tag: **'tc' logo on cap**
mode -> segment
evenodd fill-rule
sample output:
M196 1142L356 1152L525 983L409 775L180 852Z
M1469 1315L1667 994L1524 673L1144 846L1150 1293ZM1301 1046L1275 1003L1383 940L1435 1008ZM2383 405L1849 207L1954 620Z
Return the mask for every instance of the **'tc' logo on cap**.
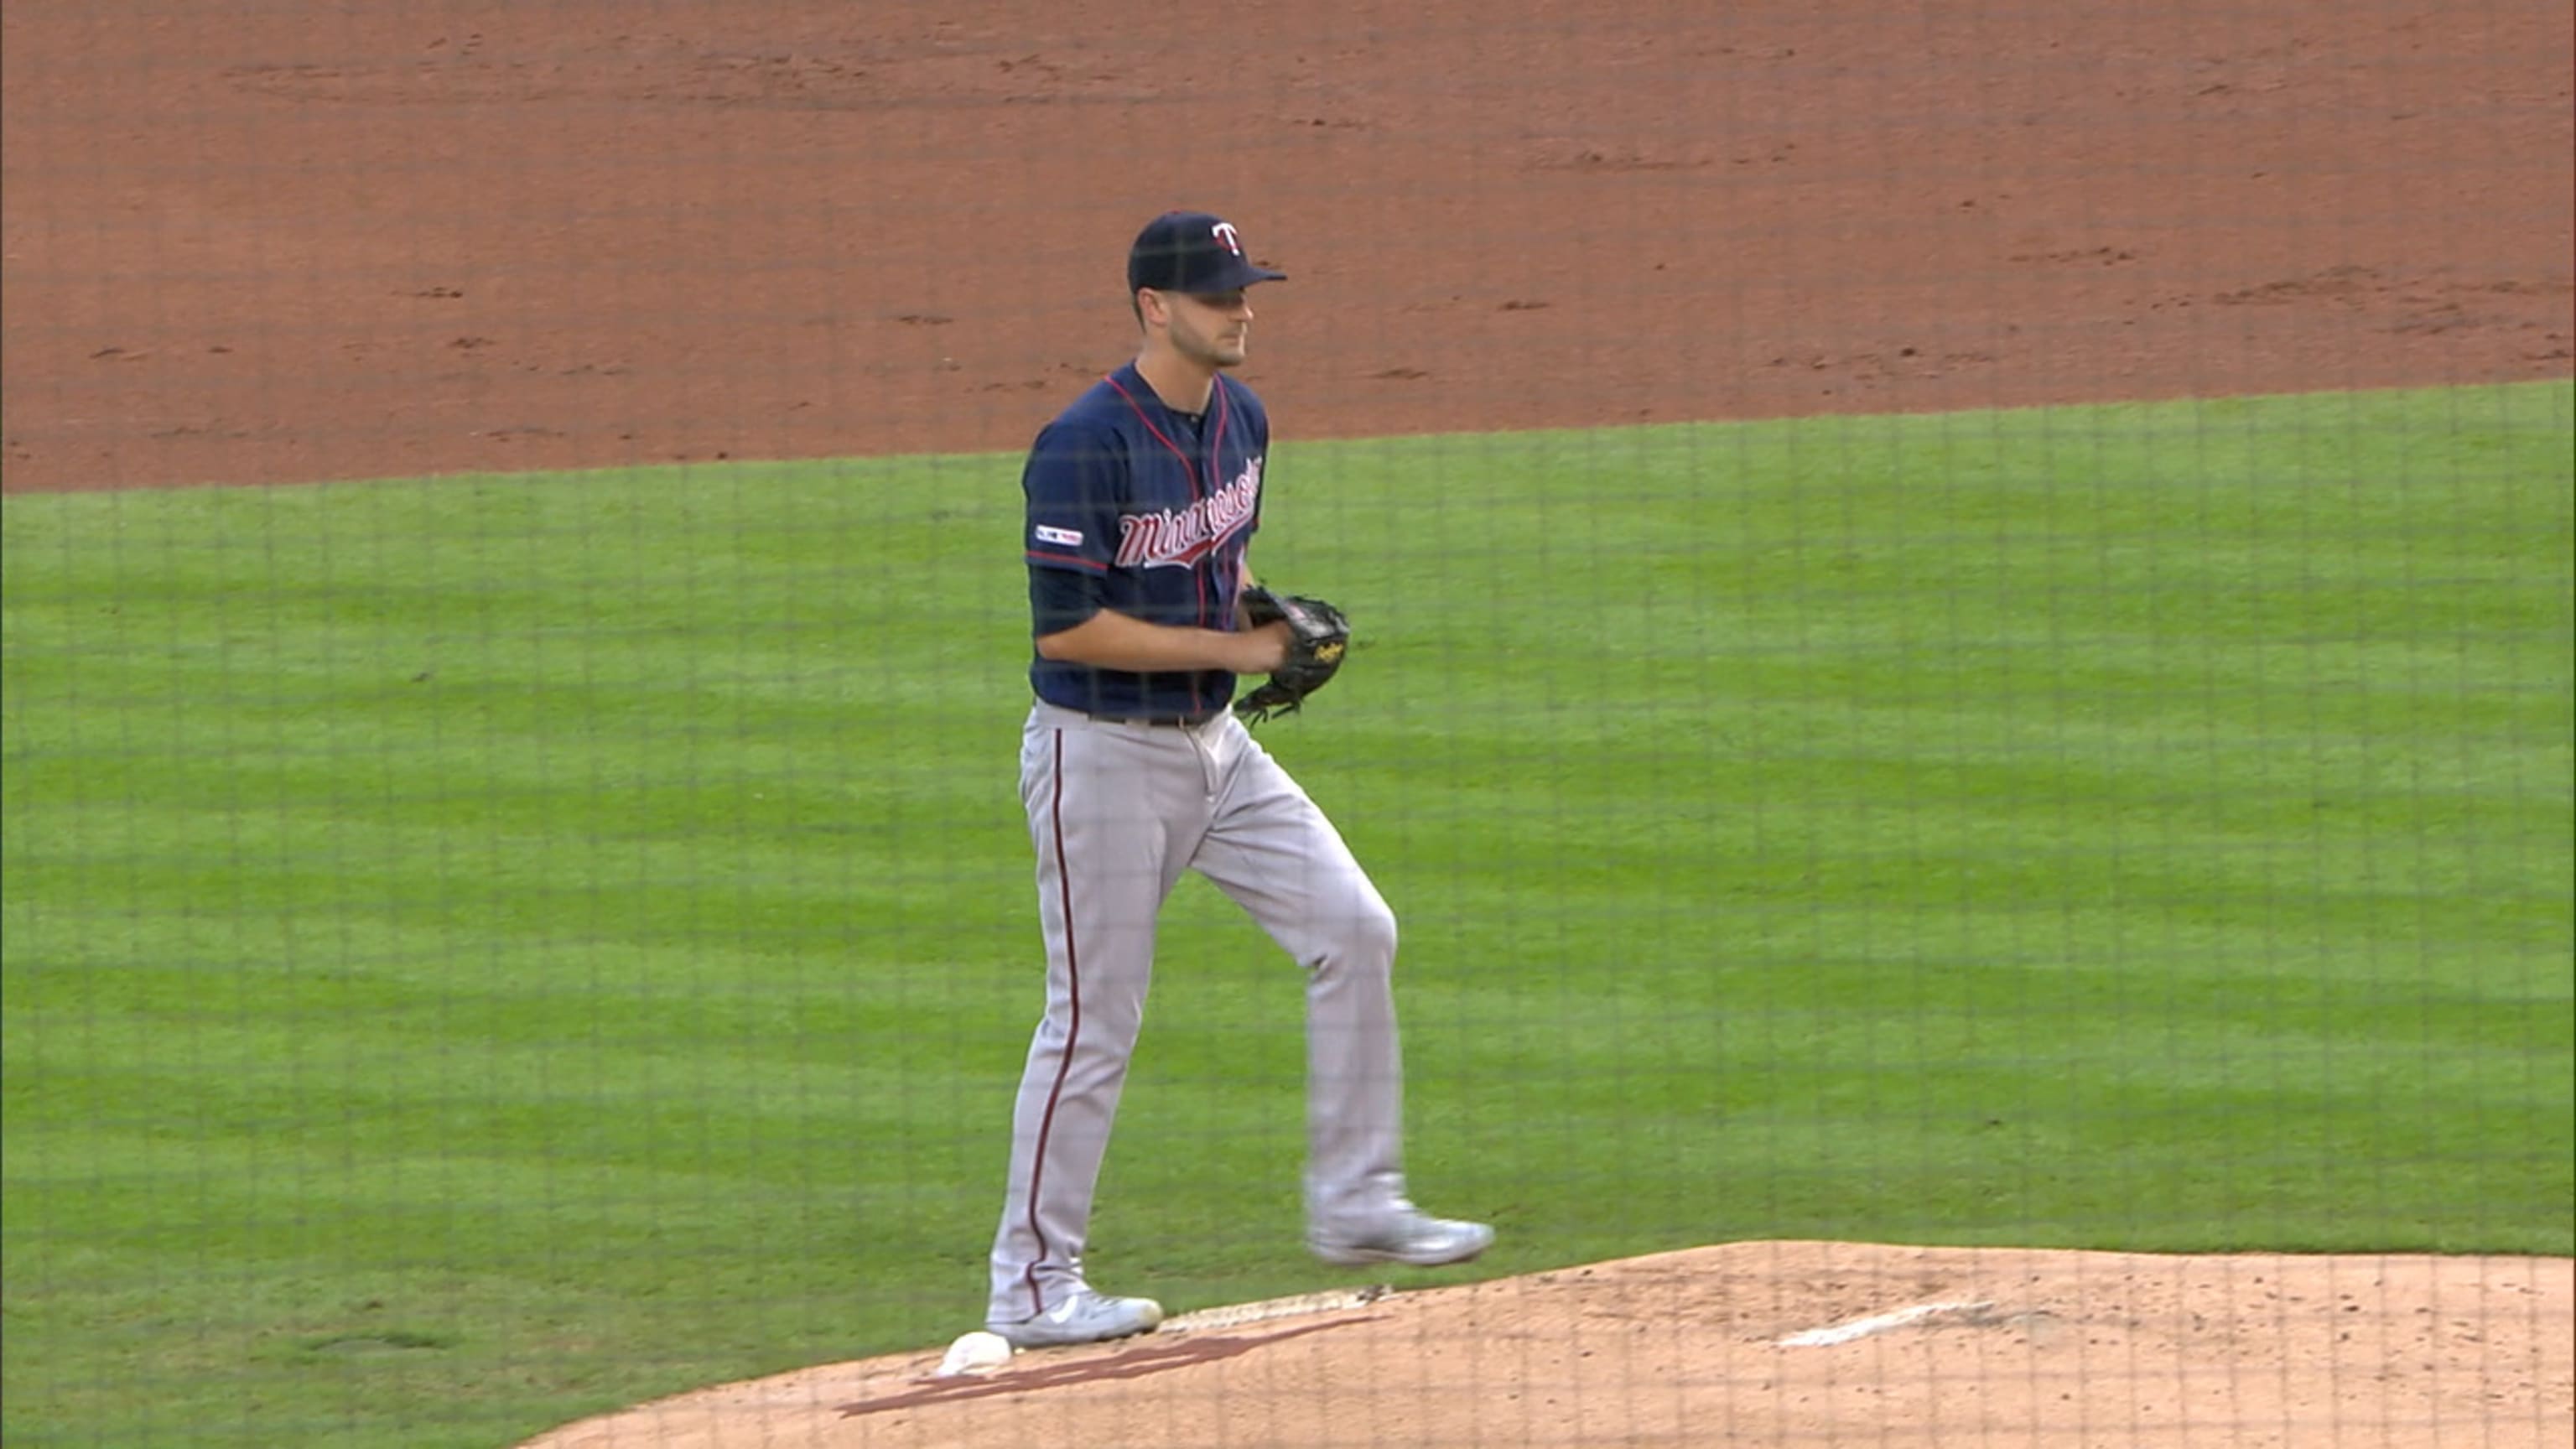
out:
M1240 257L1242 253L1235 228L1230 223L1219 221L1212 228L1212 235L1223 244L1230 254Z

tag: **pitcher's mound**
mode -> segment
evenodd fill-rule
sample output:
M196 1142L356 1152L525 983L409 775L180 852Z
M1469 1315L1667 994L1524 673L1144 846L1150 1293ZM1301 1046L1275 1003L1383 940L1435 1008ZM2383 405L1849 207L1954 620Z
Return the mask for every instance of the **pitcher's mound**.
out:
M1758 1241L1675 1252L1446 1289L1325 1295L1259 1312L1191 1314L1151 1336L1098 1347L1024 1353L990 1376L937 1378L940 1350L820 1367L688 1394L553 1431L525 1449L1102 1449L1557 1446L2267 1446L2567 1446L2576 1432L2576 1260L2527 1258L2179 1256Z

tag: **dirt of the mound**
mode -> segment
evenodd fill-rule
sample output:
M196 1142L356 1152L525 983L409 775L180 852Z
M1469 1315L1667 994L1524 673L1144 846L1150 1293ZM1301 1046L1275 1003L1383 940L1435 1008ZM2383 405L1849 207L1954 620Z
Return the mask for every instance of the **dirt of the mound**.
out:
M1020 446L1128 342L1116 267L1140 220L1171 204L1222 209L1292 281L1265 295L1253 370L1282 438L1963 407L2566 376L2576 223L2568 0L1873 6L1683 0L1335 0L1164 13L1102 0L855 6L843 0L439 0L311 6L14 0L0 11L5 487L13 491Z
M1021 1356L993 1375L937 1378L938 1351L819 1367L666 1400L545 1434L524 1449L1356 1449L1970 1445L1986 1449L2306 1449L2450 1445L2534 1449L2576 1440L2576 1260L2481 1257L2179 1256L1761 1241L1663 1254L1469 1286L1393 1294L1355 1307Z

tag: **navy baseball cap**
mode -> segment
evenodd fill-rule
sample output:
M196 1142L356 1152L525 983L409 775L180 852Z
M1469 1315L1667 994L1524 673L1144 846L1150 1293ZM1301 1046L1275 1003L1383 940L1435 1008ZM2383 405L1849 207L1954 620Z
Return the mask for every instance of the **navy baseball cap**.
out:
M1254 265L1246 258L1235 227L1210 213L1177 210L1157 217L1140 232L1131 248L1127 264L1129 295L1141 288L1203 296L1229 292L1257 282L1286 279L1281 272Z

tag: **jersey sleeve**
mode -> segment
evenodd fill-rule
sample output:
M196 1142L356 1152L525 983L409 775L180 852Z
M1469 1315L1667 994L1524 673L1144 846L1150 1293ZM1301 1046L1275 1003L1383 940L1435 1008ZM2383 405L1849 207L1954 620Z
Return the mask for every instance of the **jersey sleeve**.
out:
M1115 435L1058 423L1041 432L1028 457L1022 478L1025 498L1024 551L1029 570L1033 637L1042 637L1082 623L1103 607L1102 584L1114 562L1124 466Z

